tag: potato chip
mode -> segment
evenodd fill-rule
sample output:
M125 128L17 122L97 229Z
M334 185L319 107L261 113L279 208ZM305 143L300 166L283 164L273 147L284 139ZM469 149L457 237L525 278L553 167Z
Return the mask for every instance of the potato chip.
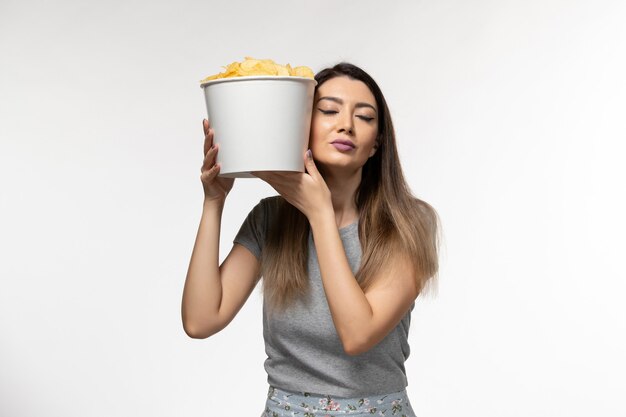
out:
M303 66L292 68L289 64L283 65L278 64L270 59L257 59L250 57L246 57L242 63L234 62L224 67L225 71L205 78L199 82L204 82L217 79L226 78L261 75L280 76L290 76L314 78L313 72L309 67Z

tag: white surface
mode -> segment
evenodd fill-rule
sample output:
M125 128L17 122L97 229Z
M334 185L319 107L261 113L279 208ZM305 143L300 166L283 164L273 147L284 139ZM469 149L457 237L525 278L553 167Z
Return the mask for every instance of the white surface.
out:
M0 4L0 416L260 416L266 396L260 296L256 290L230 326L210 340L191 340L184 334L179 317L182 288L201 213L202 120L206 112L199 80L248 55L318 69L345 59L367 69L382 87L392 111L405 173L414 193L435 206L445 222L439 296L416 303L410 335L412 354L407 363L410 398L419 416L626 416L626 326L624 248L624 149L626 4L622 1L409 1L229 2L19 2L12 0ZM223 260L245 215L260 198L275 192L259 179L237 179L226 206L221 234Z
M215 80L202 84L208 118L214 131L213 142L220 147L216 159L220 166L220 176L235 178L257 178L249 172L260 171L295 171L304 172L304 154L308 148L314 91L317 82L313 79L301 77L239 77Z

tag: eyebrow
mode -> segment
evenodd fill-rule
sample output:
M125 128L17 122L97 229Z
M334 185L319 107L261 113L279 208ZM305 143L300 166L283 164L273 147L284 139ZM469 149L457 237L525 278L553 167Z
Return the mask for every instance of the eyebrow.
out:
M318 103L322 100L327 100L335 102L339 104L343 104L343 100L339 98L335 97L327 96L325 96L318 99ZM356 103L355 108L369 107L375 111L377 111L375 107L370 104L363 102L360 102Z

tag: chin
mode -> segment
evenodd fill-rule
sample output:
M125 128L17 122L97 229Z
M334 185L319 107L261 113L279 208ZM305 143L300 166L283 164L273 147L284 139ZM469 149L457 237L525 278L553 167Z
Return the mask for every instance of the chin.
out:
M325 158L321 160L315 160L315 163L318 169L335 170L339 169L340 170L357 170L360 166L353 160L341 160L338 158L334 158Z

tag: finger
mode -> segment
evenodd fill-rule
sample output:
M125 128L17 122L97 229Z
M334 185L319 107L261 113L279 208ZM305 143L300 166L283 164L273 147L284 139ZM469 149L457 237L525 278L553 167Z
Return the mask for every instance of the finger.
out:
M203 129L205 136L210 128L210 123L208 119L203 119Z
M201 169L201 171L207 170L213 167L216 163L216 158L219 148L219 144L216 144L216 145L209 149L206 154Z
M214 139L214 132L212 128L208 128L206 135L205 133L204 148L204 154L206 155L209 150L213 145Z
M200 176L202 181L209 182L211 181L218 175L221 168L220 164L215 165L209 169L202 171L201 176Z
M313 175L318 176L320 175L318 171L312 156L312 152L309 148L305 154L304 159L305 157L305 166L308 173L313 176Z

